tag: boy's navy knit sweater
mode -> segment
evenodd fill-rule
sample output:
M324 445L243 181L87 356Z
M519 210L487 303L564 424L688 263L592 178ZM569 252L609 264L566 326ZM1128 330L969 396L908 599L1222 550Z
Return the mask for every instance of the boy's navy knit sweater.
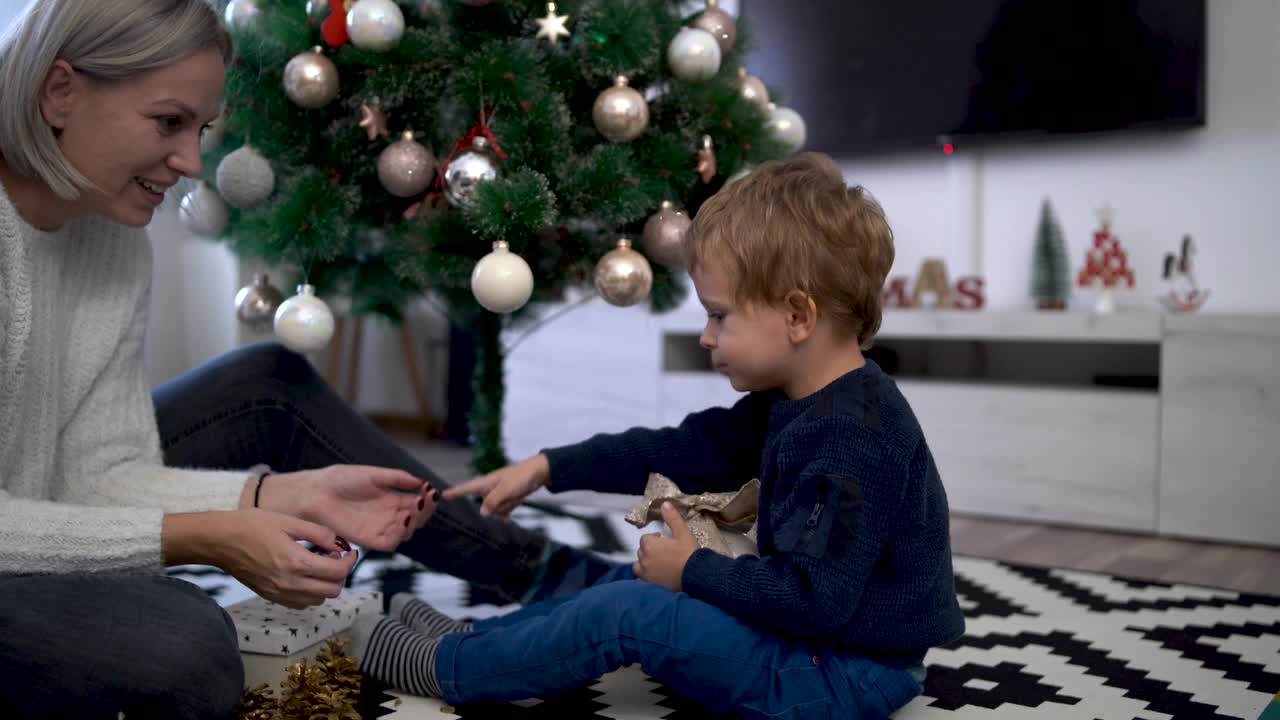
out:
M955 593L949 537L948 505L942 483L916 418L894 382L871 360L805 399L788 400L779 392L750 393L730 408L714 408L689 415L678 427L659 429L636 428L617 434L595 436L579 444L546 450L551 470L551 491L587 489L641 495L651 471L668 476L687 493L735 491L757 476L762 484L757 534L760 556L732 559L703 548L692 554L681 579L684 591L763 629L821 646L860 652L893 664L916 664L927 649L961 636L965 623Z

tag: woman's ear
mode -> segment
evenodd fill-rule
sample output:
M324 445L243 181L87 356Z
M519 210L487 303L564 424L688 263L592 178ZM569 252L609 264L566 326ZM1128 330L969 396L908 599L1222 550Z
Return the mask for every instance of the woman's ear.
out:
M816 305L811 296L798 289L791 289L783 298L783 310L785 314L789 338L794 343L802 342L812 335L817 325L818 313Z
M42 117L56 132L61 131L66 125L72 109L73 99L77 91L77 83L76 72L72 66L64 60L58 59L53 63L41 87L38 101Z

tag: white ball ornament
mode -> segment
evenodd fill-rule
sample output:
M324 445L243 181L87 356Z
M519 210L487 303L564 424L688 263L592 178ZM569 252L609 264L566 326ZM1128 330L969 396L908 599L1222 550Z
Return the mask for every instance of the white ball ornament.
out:
M248 209L267 199L274 190L274 173L269 162L255 149L246 145L227 155L220 163L216 172L216 184L218 192L229 206L239 209Z
M197 187L182 198L179 208L180 219L185 227L195 234L208 237L218 237L226 228L229 222L229 207L223 198L205 182L201 182Z
M771 103L769 125L773 137L785 144L790 152L796 152L804 146L806 139L806 128L805 123L801 115L793 109L776 105Z
M696 28L684 27L676 34L668 48L667 59L673 73L677 78L687 81L703 81L714 77L719 70L721 62L721 50L716 38L708 31Z
M471 274L471 289L478 302L490 312L504 314L513 312L524 306L530 299L534 285L533 273L526 261L517 254L510 251L508 242L498 241L493 244L493 251L478 261Z
M295 352L305 353L323 349L329 342L333 336L335 324L332 312L326 303L315 295L315 287L305 284L298 287L297 294L281 303L274 316L274 332L284 345Z
M383 52L398 46L405 29L405 18L398 4L393 0L358 0L347 13L347 28L351 41L359 48L376 52Z

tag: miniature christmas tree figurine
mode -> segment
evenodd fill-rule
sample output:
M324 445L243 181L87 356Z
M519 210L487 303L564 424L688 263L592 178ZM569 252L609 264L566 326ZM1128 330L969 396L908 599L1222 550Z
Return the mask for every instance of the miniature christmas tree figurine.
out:
M1131 289L1134 285L1134 274L1129 265L1127 252L1121 246L1119 240L1111 231L1111 223L1113 212L1107 207L1099 212L1102 227L1094 233L1092 246L1087 252L1085 265L1078 273L1078 286L1083 287L1101 286L1101 291L1095 303L1094 312L1100 314L1108 314L1115 311L1112 289L1124 282Z
M1065 310L1070 293L1070 270L1061 227L1047 198L1044 199L1042 206L1033 254L1032 295L1040 310Z
M1190 235L1184 235L1181 245L1180 253L1167 253L1164 258L1162 276L1169 288L1167 293L1159 297L1160 302L1169 310L1177 313L1192 312L1199 309L1207 299L1210 290L1200 288L1193 272L1193 258L1195 251L1195 245Z

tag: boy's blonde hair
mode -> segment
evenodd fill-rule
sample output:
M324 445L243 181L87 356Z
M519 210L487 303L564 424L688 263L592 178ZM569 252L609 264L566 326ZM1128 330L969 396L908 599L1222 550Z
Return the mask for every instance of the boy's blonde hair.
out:
M737 301L777 305L793 288L808 294L818 308L866 348L881 326L881 291L894 259L893 235L880 205L860 186L847 187L839 167L826 154L804 153L785 160L765 162L745 177L727 186L700 206L686 239L686 262L691 273L704 263L722 263L733 278Z
M232 58L232 40L208 0L31 0L0 37L0 154L17 173L39 178L62 198L75 200L81 192L94 187L64 156L53 131L44 120L38 99L54 60L64 60L77 70L104 83L126 81L153 70L168 67L200 51L215 46L227 64Z

